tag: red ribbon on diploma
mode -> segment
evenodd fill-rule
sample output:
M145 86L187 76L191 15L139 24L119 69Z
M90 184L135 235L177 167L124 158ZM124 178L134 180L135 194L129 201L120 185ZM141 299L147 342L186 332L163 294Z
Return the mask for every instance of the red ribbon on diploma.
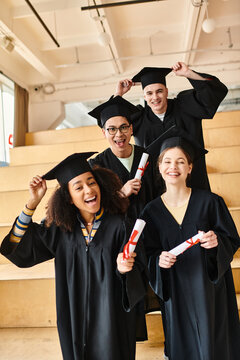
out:
M134 230L129 240L125 246L124 245L123 254L123 260L127 259L131 256L130 255L129 249L130 245L135 245L138 243L134 241L135 237L137 236L139 232L136 230Z
M139 170L143 173L141 173L141 178L143 176L146 169L149 163L148 161L143 169L143 167L141 168L136 169Z
M194 240L191 238L185 241L189 244L190 244L187 248L186 250L200 242L200 240L198 237L196 241L192 241Z

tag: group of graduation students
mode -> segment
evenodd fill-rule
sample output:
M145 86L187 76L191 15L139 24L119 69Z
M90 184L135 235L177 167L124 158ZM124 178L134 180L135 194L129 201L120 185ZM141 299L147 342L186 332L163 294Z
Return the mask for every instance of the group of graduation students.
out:
M230 264L240 244L240 240L232 218L222 198L211 192L207 176L202 126L202 118L212 118L228 90L215 76L195 72L182 62L178 62L171 68L144 68L131 79L122 80L117 84L116 93L106 102L96 107L89 114L94 117L109 143L109 148L93 158L94 152L72 154L44 175L34 176L29 185L29 199L1 246L1 253L19 267L28 267L50 259L55 258L57 323L61 347L64 360L135 360L136 340L146 340L145 312L161 309L165 338L165 358L171 360L238 360L240 352L240 326L234 286ZM31 221L34 211L46 193L46 181L57 178L59 185L48 202L46 216L41 225ZM179 93L175 99L167 99L166 75L171 72L188 79L193 88ZM134 252L126 259L123 255L123 249L129 238L135 221L139 217L146 221L146 225ZM145 107L134 105L121 97L140 81L142 85L145 102ZM203 232L200 241L176 257L170 250L198 233ZM135 177L142 154L147 152L149 157L140 180ZM129 143L133 134L136 145Z

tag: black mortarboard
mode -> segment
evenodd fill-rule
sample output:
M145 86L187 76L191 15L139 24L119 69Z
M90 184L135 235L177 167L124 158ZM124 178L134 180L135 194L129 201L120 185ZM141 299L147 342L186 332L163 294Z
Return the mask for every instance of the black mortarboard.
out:
M166 86L166 81L165 77L173 70L170 68L166 68L148 67L144 67L139 73L135 75L132 79L133 82L141 82L143 90L148 84L160 83Z
M111 98L106 102L98 106L88 113L88 114L97 119L98 125L102 128L107 120L112 117L118 116L122 116L127 118L130 123L131 121L131 117L134 113L139 112L139 109L134 105L129 102L120 96L116 96Z
M192 136L182 129L178 128L178 127L174 125L161 135L153 142L149 145L146 149L148 153L154 156L159 155L166 149L176 147L180 147L188 153L193 161L194 161L201 157L205 155L208 151L200 146L196 140L192 138Z
M47 180L51 180L56 179L61 184L67 184L70 180L79 175L86 172L91 172L92 170L87 160L87 159L97 152L85 152L81 153L75 153L69 156L62 161L52 169L44 175L41 177Z

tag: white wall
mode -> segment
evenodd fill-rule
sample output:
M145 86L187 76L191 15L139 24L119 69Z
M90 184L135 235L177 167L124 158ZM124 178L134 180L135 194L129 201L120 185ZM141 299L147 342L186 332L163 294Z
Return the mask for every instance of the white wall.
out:
M30 103L29 108L29 132L40 131L51 129L55 129L65 118L65 112L64 103L60 101L48 101L50 102L36 103Z

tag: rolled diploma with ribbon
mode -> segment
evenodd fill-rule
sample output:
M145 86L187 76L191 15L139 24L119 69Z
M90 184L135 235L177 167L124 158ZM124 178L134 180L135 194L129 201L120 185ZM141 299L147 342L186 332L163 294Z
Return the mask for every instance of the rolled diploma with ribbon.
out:
M173 254L173 255L177 256L185 251L191 247L195 245L200 242L204 233L205 232L200 232L189 239L185 241L179 245L170 250L169 253Z
M140 180L143 175L146 168L146 164L149 156L149 154L145 153L143 153L137 170L134 178L138 179Z
M140 236L143 230L146 223L145 221L141 219L137 219L128 242L127 243L124 247L123 252L123 260L128 259L130 255L131 252L134 252L136 246Z

